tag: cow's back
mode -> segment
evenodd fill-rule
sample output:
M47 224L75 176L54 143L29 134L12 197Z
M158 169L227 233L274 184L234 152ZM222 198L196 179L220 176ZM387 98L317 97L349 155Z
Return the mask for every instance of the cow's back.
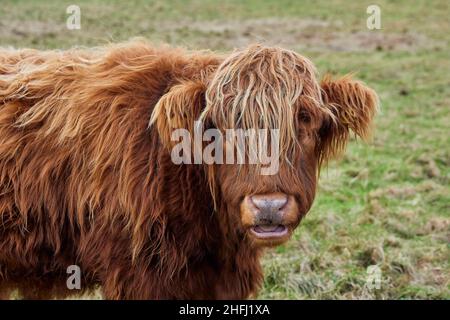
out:
M131 48L118 48L106 52L101 50L85 51L81 50L40 52L35 50L0 50L0 267L0 288L2 277L12 279L16 273L32 282L36 279L43 279L46 272L65 274L65 267L75 263L80 253L78 247L81 242L87 242L91 236L91 224L95 219L99 225L104 224L107 213L100 208L107 206L112 211L120 211L120 201L105 203L107 198L119 192L120 169L131 150L142 153L135 158L149 156L152 139L147 129L151 109L165 89L163 78L154 76L159 72L150 66L157 57L145 57L148 61L139 74L131 65L127 65L127 52L133 57L142 54ZM145 80L145 76L159 78L160 85L149 86L146 90L137 82Z

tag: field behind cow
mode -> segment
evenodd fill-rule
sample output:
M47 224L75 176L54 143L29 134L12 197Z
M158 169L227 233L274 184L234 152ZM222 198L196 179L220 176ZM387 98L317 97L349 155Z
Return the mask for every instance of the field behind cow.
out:
M0 46L47 48L68 48L74 46L92 46L125 40L139 35L157 42L167 42L192 48L205 48L224 51L256 41L288 47L312 59L320 73L344 74L353 72L379 93L382 105L372 143L368 145L353 141L345 156L322 170L318 194L314 206L288 244L268 251L264 259L265 283L259 298L278 299L441 298L450 299L449 243L450 239L450 30L448 1L376 1L381 9L381 30L369 30L366 26L366 9L373 1L304 1L280 0L214 1L210 0L174 1L120 1L80 0L62 1L2 0L0 7ZM81 30L68 30L66 26L66 8L73 3L81 8ZM372 276L381 280L379 288L368 285Z

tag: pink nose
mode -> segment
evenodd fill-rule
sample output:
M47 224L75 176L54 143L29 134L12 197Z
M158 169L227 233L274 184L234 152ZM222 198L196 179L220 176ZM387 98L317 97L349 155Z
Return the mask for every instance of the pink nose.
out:
M275 193L273 194L269 194L257 195L251 196L251 201L254 205L255 217L255 223L259 225L277 225L282 223L283 217L282 208L287 204L288 200L287 195L279 193Z

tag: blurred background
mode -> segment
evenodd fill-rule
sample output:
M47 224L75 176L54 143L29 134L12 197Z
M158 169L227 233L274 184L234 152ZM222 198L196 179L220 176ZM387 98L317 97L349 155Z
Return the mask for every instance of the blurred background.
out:
M95 46L127 40L133 37L144 37L156 43L164 42L193 49L208 49L224 52L255 42L281 46L292 49L310 58L316 65L319 73L345 74L352 72L379 93L382 109L376 120L376 130L371 144L352 141L345 156L322 170L316 202L290 242L283 246L268 251L263 262L266 278L259 299L363 299L379 298L408 299L450 299L450 74L450 10L448 1L356 1L232 0L114 1L0 0L0 47L62 49L77 46ZM80 9L79 29L67 26L76 22L72 4ZM366 9L374 3L379 7L379 16L376 11ZM377 16L380 29L375 28Z

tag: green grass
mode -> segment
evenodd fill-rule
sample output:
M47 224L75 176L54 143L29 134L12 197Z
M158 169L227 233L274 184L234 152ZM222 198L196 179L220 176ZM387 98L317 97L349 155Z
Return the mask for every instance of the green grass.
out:
M161 41L193 48L207 48L222 51L254 41L282 44L296 50L312 59L321 73L345 74L353 71L380 94L382 109L377 119L373 143L366 145L353 141L342 160L323 169L316 201L312 209L289 243L267 252L264 261L266 280L259 298L298 299L332 298L337 299L383 298L408 299L435 298L450 299L449 243L450 239L450 30L448 1L377 1L382 11L382 30L366 30L366 8L373 1L295 1L291 0L241 1L137 1L75 1L82 9L82 30L74 31L65 30L65 8L74 1L2 1L0 12L0 46L48 48L100 45L142 35L155 42ZM366 287L367 269L371 265L378 265L382 272L382 288L371 290Z

